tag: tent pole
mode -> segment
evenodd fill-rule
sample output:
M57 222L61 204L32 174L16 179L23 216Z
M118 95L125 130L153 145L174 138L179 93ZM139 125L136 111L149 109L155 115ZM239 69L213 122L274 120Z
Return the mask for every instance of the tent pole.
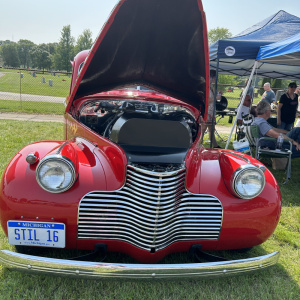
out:
M238 109L233 125L229 136L226 144L225 149L229 149L228 148L232 134L236 125L237 121L237 116L238 116L240 111L242 107L242 103L243 103L246 96L246 92L250 86L254 73L257 67L258 62L256 60L255 62L252 69L248 82L246 88L245 88L243 93L239 104Z
M215 122L216 108L216 103L218 83L218 77L219 61L219 57L217 58L216 73L215 83L214 96L213 112L212 121L211 131L210 142L210 148L212 148L212 138L215 134Z

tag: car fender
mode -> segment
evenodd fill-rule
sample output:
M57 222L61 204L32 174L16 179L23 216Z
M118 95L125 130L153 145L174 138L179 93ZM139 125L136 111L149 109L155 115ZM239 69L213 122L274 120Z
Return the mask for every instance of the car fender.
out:
M274 231L279 220L281 209L281 194L276 180L270 171L259 161L247 155L231 150L226 150L206 149L202 147L194 147L188 154L186 162L187 170L186 183L186 187L191 193L212 195L218 198L222 204L223 208L223 217L222 228L219 240L219 246L230 249L235 248L245 248L262 243L270 237ZM252 199L242 199L233 194L228 187L233 173L237 169L244 165L252 164L259 168L264 168L264 174L266 179L266 183L261 193L256 197Z
M66 239L74 244L76 240L78 203L85 194L93 190L117 190L124 184L126 167L122 159L118 158L116 153L112 147L98 147L92 143L82 138L77 137L70 141L61 141L57 142L49 141L38 142L26 146L15 155L4 172L1 184L0 204L1 208L0 212L1 224L7 234L7 221L17 219L61 222L67 224L67 235L74 237ZM26 162L26 158L28 154L35 153L40 161L46 156L58 152L71 159L76 167L78 175L74 185L66 192L54 194L46 191L39 186L36 179L36 169L38 162L32 165Z

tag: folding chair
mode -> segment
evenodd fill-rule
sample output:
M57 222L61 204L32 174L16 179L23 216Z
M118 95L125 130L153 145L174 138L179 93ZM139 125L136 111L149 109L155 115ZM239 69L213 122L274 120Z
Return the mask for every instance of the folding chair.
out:
M256 142L252 135L250 128L251 125L254 120L254 118L252 114L247 114L249 115L243 116L243 130L249 143L250 153L250 154L252 157L255 153L256 146Z
M272 141L276 146L277 140L276 138L267 137L263 137L259 138L259 129L257 125L252 125L251 124L249 133L251 134L252 141L256 140L255 147L256 149L255 154L255 158L259 160L263 157L276 158L286 158L288 159L286 167L286 173L287 175L284 184L286 184L291 177L291 162L292 148L292 144L289 140L285 139L284 141L283 148L282 150L277 150L279 149L273 150L269 149L262 146L262 141ZM290 145L287 148L286 145ZM250 145L250 140L249 143Z

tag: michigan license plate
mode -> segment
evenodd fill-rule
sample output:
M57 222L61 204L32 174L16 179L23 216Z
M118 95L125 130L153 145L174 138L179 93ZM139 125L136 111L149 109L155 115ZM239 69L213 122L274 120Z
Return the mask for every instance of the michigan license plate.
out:
M61 223L35 222L21 221L8 221L8 235L9 243L13 245L22 245L33 246L46 247L65 248L65 224Z

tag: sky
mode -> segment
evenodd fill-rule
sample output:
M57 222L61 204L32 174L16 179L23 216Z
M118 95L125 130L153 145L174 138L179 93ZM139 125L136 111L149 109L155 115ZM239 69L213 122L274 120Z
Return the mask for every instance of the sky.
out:
M9 40L17 42L21 39L28 39L36 44L45 43L59 42L63 26L71 25L71 35L76 39L86 29L91 29L94 39L96 38L114 6L119 0L50 0L46 1L36 0L0 0L0 40ZM300 9L299 0L290 0L286 1L280 0L254 0L250 1L238 0L202 0L203 6L206 14L208 30L220 27L227 28L234 35L235 35L281 10L285 11L296 16L300 17Z

